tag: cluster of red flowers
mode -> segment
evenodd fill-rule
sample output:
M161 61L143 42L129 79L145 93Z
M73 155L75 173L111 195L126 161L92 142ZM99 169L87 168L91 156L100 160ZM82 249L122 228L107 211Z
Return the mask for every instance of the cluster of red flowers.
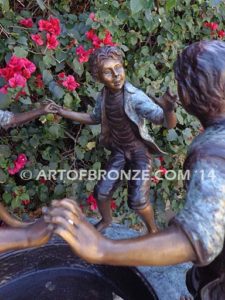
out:
M65 76L67 75L63 72L62 72L58 74L58 80L59 78L58 82L68 90L71 91L73 91L81 85L75 80L77 79L73 78L75 77L71 75Z
M27 162L28 161L26 155L24 154L19 154L17 158L14 162L14 167L12 168L9 167L8 169L8 173L11 175L13 175L17 173L22 169L23 169Z
M76 53L78 56L78 60L80 63L87 62L89 59L90 54L96 49L106 45L114 46L117 44L113 42L112 39L111 33L107 30L105 30L105 35L103 39L100 39L93 28L85 33L87 39L92 42L92 45L93 47L87 50L86 51L82 45L81 45L76 49Z
M32 73L36 71L36 66L30 61L26 58L21 58L14 55L13 55L9 61L6 67L7 68L0 68L0 77L3 77L7 83L7 84L0 89L0 93L7 94L7 90L9 87L13 88L20 87L24 88L26 85L27 80L30 78Z
M88 198L87 199L87 203L88 203L90 208L92 211L96 211L98 207L97 204L97 202L93 195L94 194L90 194ZM111 202L110 206L112 210L114 210L118 207L117 206L114 200L111 200Z
M60 22L59 19L51 17L50 16L49 20L45 20L41 19L38 23L39 31L42 32L47 32L45 38L44 35L42 33L32 34L31 37L34 42L39 46L43 46L46 42L46 45L47 49L55 49L58 47L59 43L59 42L57 39L57 38L60 34L61 30L60 26Z
M159 168L159 171L158 169L157 174L160 173L161 176L165 176L168 170L161 165ZM160 181L159 180L158 176L152 176L151 179L152 182L156 184ZM161 163L161 164L165 162L164 161L163 157L159 157L159 159Z
M225 36L225 31L223 30L219 30L219 24L214 22L205 22L204 25L204 27L206 27L210 29L211 30L211 34L213 37L216 32L218 34L216 35L220 38L224 38Z

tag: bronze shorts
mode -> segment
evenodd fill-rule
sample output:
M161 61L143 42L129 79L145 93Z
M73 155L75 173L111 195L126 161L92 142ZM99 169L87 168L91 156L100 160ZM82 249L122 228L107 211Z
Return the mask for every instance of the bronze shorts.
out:
M145 208L150 202L151 167L151 156L147 148L143 147L139 147L139 149L131 150L125 150L119 149L113 150L111 155L105 167L106 173L104 177L100 179L94 189L94 197L99 201L106 201L111 199L114 192L122 182L121 177L116 176L116 174L121 174L123 169L129 177L128 181L128 203L129 207L133 209L138 210ZM114 177L112 176L114 173Z

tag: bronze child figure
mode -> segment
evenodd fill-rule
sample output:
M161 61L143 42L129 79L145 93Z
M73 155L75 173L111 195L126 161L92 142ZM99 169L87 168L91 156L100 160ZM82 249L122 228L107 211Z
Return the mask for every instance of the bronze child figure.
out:
M51 235L51 232L46 224L43 219L43 218L35 223L31 224L23 223L19 221L11 216L9 214L2 204L0 202L0 220L4 221L9 227L0 229L0 252L11 250L40 246L47 242ZM56 113L56 110L52 103L50 103L45 105L41 105L39 109L32 110L24 113L13 114L12 112L0 110L0 128L2 127L6 129L8 128L17 126L33 120L45 114L50 113Z
M128 182L128 206L133 209L142 217L146 224L149 232L155 233L157 230L154 220L154 213L149 201L151 176L150 177L151 165L151 154L163 154L152 138L148 133L144 124L144 119L147 119L153 123L158 124L163 124L168 128L173 128L176 124L176 118L173 111L174 105L174 98L168 93L165 94L161 102L162 108L156 104L143 92L125 80L125 73L123 65L123 53L116 47L108 46L97 49L91 56L89 63L91 73L94 79L104 84L104 87L97 100L92 114L72 112L64 109L59 109L59 114L62 116L84 124L101 124L101 131L100 142L112 152L105 168L106 172L105 176L98 182L94 189L94 196L97 200L99 211L102 217L101 221L95 227L100 231L107 227L112 221L110 202L111 197L121 181L119 176L111 176L112 172L119 174L123 170L131 170L131 175ZM140 173L134 178L132 175L136 171Z
M59 202L54 202L49 214L52 223L57 225L55 232L64 238L71 246L76 253L91 263L118 265L169 265L189 261L193 262L194 266L187 274L187 285L195 300L220 300L225 299L225 249L224 245L225 235L225 42L213 40L197 42L187 47L178 58L175 67L175 74L178 85L179 98L186 111L198 118L204 127L205 131L195 138L188 151L185 167L190 173L190 178L186 185L187 190L184 208L180 212L171 222L169 227L155 234L134 239L118 241L107 239L94 229L92 225L86 222L79 208L76 203L66 199Z

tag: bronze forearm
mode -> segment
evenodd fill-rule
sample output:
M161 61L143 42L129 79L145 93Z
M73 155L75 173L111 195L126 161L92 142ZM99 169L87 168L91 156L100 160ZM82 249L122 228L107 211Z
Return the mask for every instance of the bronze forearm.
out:
M108 239L103 241L101 246L102 250L102 257L100 263L115 265L129 265L133 266L144 265L154 265L156 266L171 265L189 261L195 261L196 257L195 253L190 242L183 232L178 228L174 226L170 226L169 228L153 235L146 235L142 237L126 240L110 240Z
M65 118L67 118L80 123L82 124L86 124L93 125L98 124L91 118L90 114L86 113L81 113L68 110L62 109L64 110L60 111L60 115Z

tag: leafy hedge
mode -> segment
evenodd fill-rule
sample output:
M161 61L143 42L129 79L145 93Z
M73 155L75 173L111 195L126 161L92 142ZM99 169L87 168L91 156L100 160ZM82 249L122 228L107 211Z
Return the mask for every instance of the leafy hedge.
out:
M155 7L153 0L107 1L103 0L87 1L76 1L76 6L69 0L53 1L14 1L0 0L1 11L0 28L1 35L0 44L0 67L5 69L13 55L22 59L26 58L36 66L35 72L27 75L25 83L18 85L21 78L17 78L9 84L9 77L1 75L0 82L1 91L0 96L0 109L7 109L17 112L27 111L36 107L47 98L53 99L56 103L77 111L91 111L101 86L93 81L87 68L87 60L92 48L105 44L115 43L125 51L125 62L127 77L133 84L151 94L158 96L164 93L168 86L176 93L176 86L173 73L173 64L179 51L190 43L201 39L216 38L223 38L223 22L225 11L225 5L222 1L188 0L175 0L159 1L159 8ZM74 181L58 178L53 178L34 180L40 170L59 169L71 170L76 169L100 169L106 160L109 153L98 145L99 126L83 126L50 114L29 124L6 131L1 130L0 156L0 171L1 193L3 201L14 209L32 210L54 198L61 198L67 195L75 198L82 203L93 208L86 200L95 185L95 181ZM168 130L150 124L149 128L159 145L170 154L163 159L155 157L154 162L155 171L160 168L162 178L167 170L181 170L187 147L193 138L199 132L200 126L197 120L186 114L178 103L177 112L178 124L175 129ZM159 220L164 220L165 209L170 208L176 211L182 206L183 192L182 180L165 180L159 181L153 177L151 192L151 198L155 205ZM120 219L128 219L132 222L136 221L134 214L130 213L125 201L127 192L125 184L115 194L117 208L113 213ZM19 172L13 175L9 174L9 167L13 167L19 154L25 154L28 159L25 169L32 171L33 180L22 180ZM76 87L76 81L81 85Z

